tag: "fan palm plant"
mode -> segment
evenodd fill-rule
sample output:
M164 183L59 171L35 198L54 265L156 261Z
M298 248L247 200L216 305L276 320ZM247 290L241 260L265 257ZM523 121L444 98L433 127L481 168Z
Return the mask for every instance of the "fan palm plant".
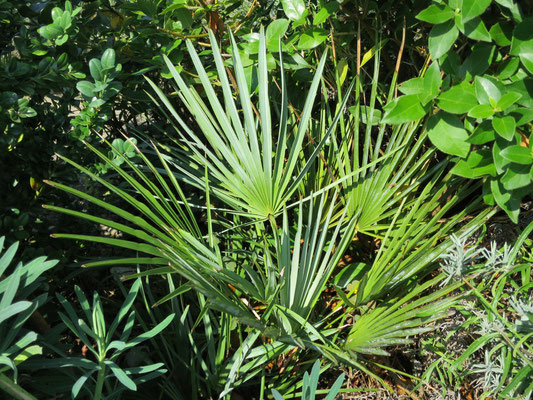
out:
M277 215L296 190L335 126L342 112L337 114L322 140L301 167L299 160L306 132L309 128L312 110L326 60L326 52L322 57L314 75L301 115L297 118L289 111L286 85L283 70L283 60L280 56L281 86L281 103L277 112L279 119L277 134L271 113L271 101L269 91L265 37L261 29L257 70L258 76L258 112L252 101L238 48L232 35L232 61L239 102L234 98L225 65L214 35L210 32L211 45L223 96L223 104L219 99L197 53L190 41L187 46L209 105L204 102L192 85L186 83L167 57L165 61L178 88L178 96L197 122L201 135L191 130L172 105L170 101L154 82L148 81L167 110L177 122L177 133L187 142L196 162L208 171L213 195L226 203L234 210L256 219L266 219L271 215ZM205 184L202 176L183 169L190 183L203 190ZM292 129L295 133L293 137L287 138Z
M387 154L380 156L381 143L376 143L370 155L360 162L342 137L337 145L338 157L334 157L341 178L327 182L305 198L295 201L296 194L343 113L349 96L345 98L309 156L302 155L302 147L326 58L321 59L299 120L290 116L283 74L283 63L280 58L282 100L279 111L279 128L276 136L271 108L275 107L269 96L264 34L261 30L258 66L258 96L259 112L255 113L236 43L232 37L232 58L239 101L235 100L223 59L215 39L211 33L213 55L220 79L223 103L219 99L191 43L188 48L208 103L204 103L197 91L181 77L170 62L166 60L178 88L178 95L198 123L199 131L191 130L160 89L150 81L159 101L177 123L177 151L166 154L155 144L149 155L132 143L141 161L140 166L116 152L125 161L120 165L92 146L87 144L129 187L115 185L72 161L64 159L127 203L130 211L58 183L47 183L105 209L126 221L120 222L55 206L48 208L120 230L131 238L114 238L57 233L56 237L97 242L137 251L137 256L93 262L86 266L122 264L148 265L152 267L129 277L177 274L185 281L157 303L171 300L193 287L199 294L198 299L203 315L210 308L232 316L234 321L251 327L232 356L225 358L218 377L228 377L223 393L228 393L242 372L259 373L258 367L291 347L311 348L328 357L364 369L353 353L383 353L388 345L402 343L425 323L443 315L452 300L436 301L451 290L447 288L430 297L416 298L437 281L431 280L407 295L401 284L422 278L448 242L439 240L454 229L476 204L449 218L445 213L474 190L444 175L445 163L439 164L427 175L426 163L431 151L419 156L420 148L415 143L412 155L407 149L416 142L416 124L394 130L388 140ZM375 261L355 286L357 294L338 291L345 304L341 317L330 318L339 308L316 311L318 302L340 258L346 253L357 229L367 232L380 227L380 219L388 226ZM235 243L245 243L244 226L233 223L231 235L215 234L211 195L225 203L230 209L218 211L235 222L244 214L255 235L254 243L236 248ZM190 184L205 195L207 226L201 230L182 187L183 182ZM201 369L215 375L213 366L220 365L225 357L208 345L212 365ZM350 334L346 335L343 324L353 306L358 317ZM415 199L406 188L397 200L397 187L410 184L418 191ZM467 223L467 229L474 229L484 221L485 213ZM363 153L370 154L371 132L367 130ZM331 189L343 183L343 201ZM418 174L404 159L412 161L425 172ZM379 141L384 141L386 128L381 127ZM295 125L294 136L289 136L289 125ZM261 339L262 335L273 341L267 345ZM366 307L370 301L377 303L375 308ZM280 228L276 216L280 214L282 219Z
M432 167L431 160L437 150L432 146L425 146L427 134L423 118L412 122L397 124L383 118L381 109L389 109L381 106L393 103L397 73L393 76L388 93L382 93L380 81L381 43L377 37L375 47L362 57L366 62L370 57L374 58L373 72L369 74L362 68L355 78L354 105L349 108L351 114L342 116L335 132L331 134L325 156L325 166L321 164L316 165L318 182L314 182L315 187L323 187L333 182L342 182L343 194L341 198L344 206L348 208L348 216L357 218L356 232L373 235L382 235L400 206L404 201L411 202L422 193L423 186L440 169ZM438 66L435 62L421 78L427 87L427 94L436 96L441 85L441 80ZM342 84L337 75L337 90L341 101L352 94L351 89L343 93ZM330 108L339 111L340 104L334 105L326 104L323 112L327 113ZM357 59L362 58L358 52Z

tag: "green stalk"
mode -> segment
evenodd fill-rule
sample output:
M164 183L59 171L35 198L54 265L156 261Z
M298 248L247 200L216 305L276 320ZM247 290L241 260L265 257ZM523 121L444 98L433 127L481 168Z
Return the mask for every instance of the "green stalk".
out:
M3 374L0 374L0 390L4 392L15 399L24 400L36 400L36 398L13 381L9 378Z
M101 359L99 362L100 369L98 373L95 391L94 393L93 400L100 400L102 396L102 392L103 386L105 379L105 370L106 368L104 363L104 359Z
M265 392L265 371L264 367L261 371L261 375L260 390L260 400L264 400L265 398L264 394Z

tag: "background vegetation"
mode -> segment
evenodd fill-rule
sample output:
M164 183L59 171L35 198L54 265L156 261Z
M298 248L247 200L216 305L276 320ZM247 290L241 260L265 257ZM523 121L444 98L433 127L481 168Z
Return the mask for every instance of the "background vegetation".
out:
M364 398L400 396L434 399L459 394L468 398L530 398L533 391L532 224L533 145L530 141L533 117L533 3L513 0L353 1L256 0L12 1L0 1L1 40L0 117L0 193L0 338L0 390L15 398L147 398L198 399Z

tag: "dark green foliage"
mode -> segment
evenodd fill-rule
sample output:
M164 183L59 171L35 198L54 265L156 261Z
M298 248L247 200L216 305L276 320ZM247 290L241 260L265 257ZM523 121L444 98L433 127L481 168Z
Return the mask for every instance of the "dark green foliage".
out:
M526 5L515 1L465 0L460 3L451 1L436 1L418 14L417 18L433 25L429 34L428 43L429 54L439 66L444 76L442 89L431 106L435 111L428 123L430 139L437 148L447 154L458 156L453 173L471 179L482 179L484 183L485 200L488 205L498 204L516 224L518 220L521 200L533 191L533 144L531 138L533 111L531 100L533 92L533 31L531 27L533 20ZM423 98L418 102L409 94L394 101L398 104L385 116L392 123L418 119L422 112ZM411 87L419 78L414 78L403 83L402 87Z

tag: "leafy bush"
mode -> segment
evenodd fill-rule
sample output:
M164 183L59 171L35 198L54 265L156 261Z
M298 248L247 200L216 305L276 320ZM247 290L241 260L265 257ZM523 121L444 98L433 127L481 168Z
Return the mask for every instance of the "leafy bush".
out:
M427 120L429 138L438 149L456 158L453 173L472 179L483 178L485 202L490 205L498 204L516 224L522 198L530 194L533 187L533 146L530 141L531 122L533 118L533 104L530 99L533 88L533 64L531 58L533 42L530 26L532 19L526 16L518 2L508 1L482 1L466 0L461 2L451 1L436 1L417 15L418 19L434 25L429 33L428 44L429 53L434 61L424 78L413 78L400 85L400 91L405 94L389 104L385 119L393 123L403 122L418 119L428 111L433 115ZM436 85L428 80L428 73L434 67ZM441 85L439 73L444 74L443 87L439 89Z

